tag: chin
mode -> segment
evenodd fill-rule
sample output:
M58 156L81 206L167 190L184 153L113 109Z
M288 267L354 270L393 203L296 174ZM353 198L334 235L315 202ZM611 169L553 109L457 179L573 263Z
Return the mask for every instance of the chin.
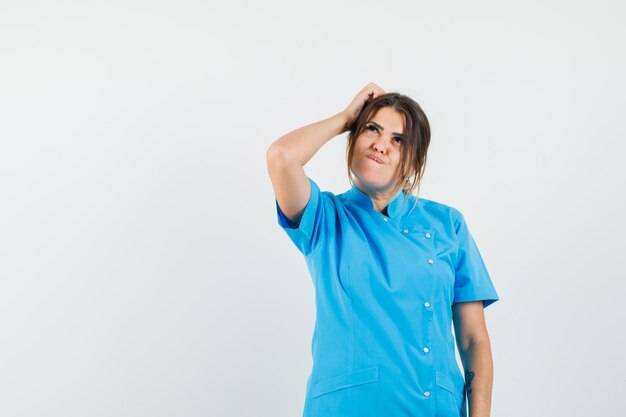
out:
M389 188L393 186L390 180L382 178L380 174L375 172L369 171L355 172L353 171L354 176L357 178L360 183L369 187L381 189L382 188Z

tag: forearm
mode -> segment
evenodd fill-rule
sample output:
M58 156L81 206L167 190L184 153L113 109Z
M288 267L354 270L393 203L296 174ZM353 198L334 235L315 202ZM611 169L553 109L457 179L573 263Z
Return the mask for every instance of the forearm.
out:
M465 371L465 378L469 409L469 417L489 417L490 413L493 381L493 364L489 338L470 344L466 350L461 355L461 357Z
M323 145L336 136L346 131L347 117L343 111L337 114L328 118L299 128L284 135L272 143L268 151L268 155L276 154L292 163L296 163L303 167Z

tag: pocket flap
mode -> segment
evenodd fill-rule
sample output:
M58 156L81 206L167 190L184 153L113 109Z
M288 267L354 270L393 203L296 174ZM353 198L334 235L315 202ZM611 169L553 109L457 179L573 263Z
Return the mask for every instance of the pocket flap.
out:
M344 374L324 380L318 382L313 385L311 389L311 399L327 393L338 390L354 386L360 385L377 381L379 377L379 366L368 368Z
M455 385L452 380L446 373L436 372L436 384L440 387L448 391L453 394L457 403L460 408L463 403L463 398L464 392L459 390Z

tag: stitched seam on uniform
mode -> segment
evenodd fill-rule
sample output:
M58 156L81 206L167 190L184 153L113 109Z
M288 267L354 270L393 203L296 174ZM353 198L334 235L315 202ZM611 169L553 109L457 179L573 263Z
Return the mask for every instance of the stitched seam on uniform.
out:
M348 271L346 279L348 288L349 296L349 301L351 316L350 348L349 353L349 357L350 369L353 369L354 365L354 361L356 345L355 341L356 339L355 334L356 330L354 313L353 302L353 295L351 285L351 266L352 265L348 264Z
M304 256L308 257L312 257L323 247L328 243L328 239L319 239L316 248L309 254ZM338 215L337 210L335 204L334 211L333 209L337 222L338 220ZM320 227L325 227L324 222L327 220L324 219L320 220ZM322 198L324 196L320 196L320 199L322 199L322 204L324 204L324 202ZM332 200L334 205L335 203L331 198L331 202ZM336 223L339 224L339 222Z
M457 263L458 261L460 241L456 227L457 219L458 221L462 217L461 213L457 211L459 215L454 218L453 221L453 226L452 224L455 234L455 247L456 245L455 254L455 260L454 264L455 272L456 272Z
M379 370L378 366L368 368L362 369L333 377L316 383L312 388L312 393L311 397L314 398L333 392L344 389L358 386L379 381Z
M380 389L380 367L379 369L378 379L376 382L376 408L375 406L376 413L376 417L380 416L379 415L379 409Z

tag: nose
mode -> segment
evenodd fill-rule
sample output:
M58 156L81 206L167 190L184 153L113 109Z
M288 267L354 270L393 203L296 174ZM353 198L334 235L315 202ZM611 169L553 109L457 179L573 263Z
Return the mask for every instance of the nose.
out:
M375 141L373 145L374 150L377 152L382 152L386 149L387 145L387 140L383 135L379 135L377 139Z

